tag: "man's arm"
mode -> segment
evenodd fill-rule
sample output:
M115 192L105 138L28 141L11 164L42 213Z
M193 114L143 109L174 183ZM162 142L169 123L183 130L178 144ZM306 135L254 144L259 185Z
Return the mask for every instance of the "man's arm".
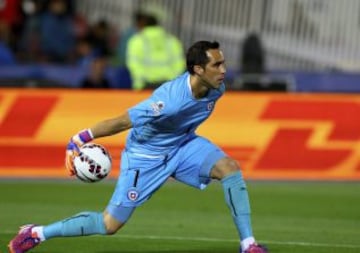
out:
M96 124L89 129L85 129L73 136L67 146L65 162L66 167L70 175L75 175L75 171L73 163L74 157L78 155L80 151L80 147L86 143L91 141L95 138L108 136L113 135L126 130L132 127L132 124L128 112L125 113L115 118L105 120Z
M105 120L100 122L96 124L92 127L90 129L93 136L93 138L97 138L102 137L113 135L129 129L133 126L132 125L128 112L125 112L125 113L115 118Z

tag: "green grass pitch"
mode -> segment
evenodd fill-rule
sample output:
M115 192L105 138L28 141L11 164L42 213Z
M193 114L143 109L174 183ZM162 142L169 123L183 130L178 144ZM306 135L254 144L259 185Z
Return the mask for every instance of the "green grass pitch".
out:
M238 253L237 235L223 197L221 185L215 181L204 191L197 190L176 182L167 182L149 201L138 209L125 227L114 236L93 236L73 238L58 238L47 241L32 251L40 253L62 253L66 252L87 253L136 253ZM252 208L252 219L254 232L258 240L267 245L271 253L336 253L360 253L360 184L355 182L350 183L302 182L255 182L249 181L248 186ZM101 211L111 196L115 181L109 180L94 184L87 184L73 180L65 181L45 180L0 180L0 252L5 253L7 243L17 231L19 225L29 223L46 224L86 210Z

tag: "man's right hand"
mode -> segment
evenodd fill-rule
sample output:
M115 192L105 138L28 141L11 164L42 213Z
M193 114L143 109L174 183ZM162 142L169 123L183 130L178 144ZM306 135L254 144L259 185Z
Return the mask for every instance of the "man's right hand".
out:
M70 176L71 176L75 175L75 171L74 164L73 162L75 157L79 155L81 146L88 142L92 141L94 139L90 129L86 129L81 131L77 134L72 137L67 145L66 152L65 161L65 165L68 172Z

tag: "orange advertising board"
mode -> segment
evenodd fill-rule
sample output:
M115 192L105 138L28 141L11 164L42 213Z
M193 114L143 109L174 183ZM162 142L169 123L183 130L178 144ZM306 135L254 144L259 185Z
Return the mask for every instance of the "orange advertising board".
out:
M260 94L227 92L217 104L214 113L198 130L198 134L203 135L221 147L231 156L239 161L246 179L295 180L360 180L360 122L357 118L360 113L360 95L296 94ZM90 90L52 89L0 89L0 177L67 177L64 165L65 147L70 137L80 130L91 126L101 120L116 116L148 96L150 92L140 92L113 90L94 91ZM110 176L115 177L119 174L120 153L125 144L126 132L117 135L95 140L110 149L115 165Z

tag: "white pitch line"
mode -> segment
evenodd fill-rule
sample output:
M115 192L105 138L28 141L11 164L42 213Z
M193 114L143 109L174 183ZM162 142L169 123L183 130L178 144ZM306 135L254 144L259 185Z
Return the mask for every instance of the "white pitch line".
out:
M190 237L168 236L149 236L129 235L125 235L120 233L116 235L118 237L132 239L139 239L162 240L167 240L190 241L196 241L217 242L239 242L239 240L237 239L214 238L198 237ZM283 241L262 240L261 242L269 244L288 245L298 246L315 247L325 247L346 248L360 248L360 245L342 244L315 243L309 242L303 242Z
M147 235L149 236L131 235L121 234L121 232L110 237L118 237L128 239L138 239L161 240L166 240L189 241L193 241L214 242L239 242L238 239L214 238L206 237L191 237L169 236L155 236ZM288 241L261 240L261 242L266 244L287 245L297 246L312 247L322 247L343 248L347 248L360 249L360 245L348 244L337 244L321 243ZM2 231L3 233L10 234L16 234L16 231ZM101 237L103 235L95 235Z

